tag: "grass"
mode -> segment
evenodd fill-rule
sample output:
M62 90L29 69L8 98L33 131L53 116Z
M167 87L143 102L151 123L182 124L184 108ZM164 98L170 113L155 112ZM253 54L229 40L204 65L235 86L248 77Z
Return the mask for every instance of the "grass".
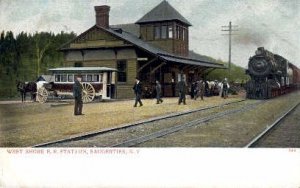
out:
M83 109L84 116L73 116L73 105L51 107L51 103L41 104L37 103L9 104L4 104L0 105L0 147L25 147L34 145L45 142L61 139L83 133L101 130L140 120L147 119L152 117L204 107L224 103L225 100L218 97L210 97L202 101L187 100L187 105L177 105L177 98L165 98L163 103L159 105L156 104L156 100L143 100L144 106L142 107L133 108L134 100L84 104ZM226 102L241 99L241 96L231 96L230 98L226 99Z

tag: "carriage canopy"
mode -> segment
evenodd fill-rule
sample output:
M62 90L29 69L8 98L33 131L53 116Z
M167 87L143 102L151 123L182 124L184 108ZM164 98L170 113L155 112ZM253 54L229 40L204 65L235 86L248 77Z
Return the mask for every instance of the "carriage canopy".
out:
M58 68L48 69L53 73L72 73L76 74L87 73L95 73L112 72L117 72L117 69L105 67L61 67L63 68Z

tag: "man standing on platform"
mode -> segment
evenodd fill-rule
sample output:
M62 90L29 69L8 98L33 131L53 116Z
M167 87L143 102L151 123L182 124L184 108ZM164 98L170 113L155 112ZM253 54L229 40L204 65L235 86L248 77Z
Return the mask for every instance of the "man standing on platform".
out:
M81 80L81 76L77 75L79 76L76 76L75 81L73 87L73 95L75 99L74 115L76 116L77 115L85 115L83 114L82 113L83 102L82 99L82 89Z
M161 98L161 85L157 79L156 84L156 92L157 104L164 102L163 101Z
M141 99L142 91L142 86L140 81L136 76L136 82L134 86L133 85L133 89L135 94L135 102L134 107L137 107L137 103L139 103L141 108L141 106L143 106Z
M178 83L179 98L178 105L179 105L183 102L184 105L186 105L186 90L187 86L183 77L182 75L181 78L181 79Z
M222 92L223 90L222 95L225 100L228 96L229 85L226 77L222 82Z

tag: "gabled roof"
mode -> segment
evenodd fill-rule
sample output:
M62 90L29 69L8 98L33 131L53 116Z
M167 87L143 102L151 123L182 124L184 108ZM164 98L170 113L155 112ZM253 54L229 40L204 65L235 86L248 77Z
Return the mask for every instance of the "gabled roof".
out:
M177 20L189 26L191 26L191 23L186 19L174 8L165 0L163 1L149 12L136 22L137 24L153 22L169 21L173 20Z

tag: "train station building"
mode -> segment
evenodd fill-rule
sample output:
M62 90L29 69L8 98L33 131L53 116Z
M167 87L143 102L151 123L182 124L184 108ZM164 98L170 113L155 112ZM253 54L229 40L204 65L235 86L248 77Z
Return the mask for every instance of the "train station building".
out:
M161 82L163 90L163 96L168 97L177 96L176 84L182 77L186 79L187 83L190 85L192 81L202 78L214 69L225 68L223 64L218 64L203 56L189 50L189 27L193 25L186 19L166 1L164 0L141 18L135 24L109 25L110 7L105 5L94 7L96 15L96 24L70 42L62 46L60 49L64 54L65 60L64 67L106 67L118 69L118 72L114 73L110 79L111 98L116 98L120 99L127 98L131 98L134 96L132 88L135 81L135 77L139 77L144 87L144 96L151 96L151 92L156 80Z

